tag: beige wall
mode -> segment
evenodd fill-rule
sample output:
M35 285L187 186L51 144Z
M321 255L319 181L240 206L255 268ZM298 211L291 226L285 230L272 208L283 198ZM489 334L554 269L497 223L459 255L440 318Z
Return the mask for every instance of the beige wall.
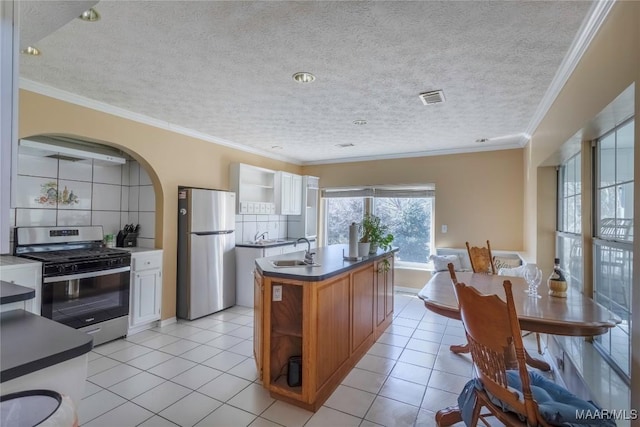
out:
M435 212L435 246L464 248L466 241L477 244L490 240L492 249L521 251L523 247L522 221L523 215L523 158L522 149L498 151L374 161L307 166L303 167L303 173L320 177L320 187L386 184L435 184L436 191ZM445 223L448 227L448 233L441 233L441 227Z
M524 241L525 249L548 273L555 253L554 233L549 220L555 216L555 196L549 193L549 186L552 181L552 168L539 166L558 151L576 133L583 141L597 137L592 126L593 119L623 91L635 81L635 134L636 148L640 140L640 118L638 113L640 106L640 2L616 2L608 17L561 92L533 135L529 146L524 150L525 236ZM640 402L640 350L640 328L634 326L632 342L631 402ZM634 257L633 325L640 325L640 288L638 276L640 269L640 257ZM640 211L640 151L635 149L635 212ZM637 220L634 231L638 237L639 228ZM640 420L634 420L631 425L640 426ZM640 245L636 240L633 250L637 251ZM588 149L588 144L583 144L583 150ZM590 283L584 286L590 290Z
M156 195L156 247L163 249L163 286L162 319L176 316L177 202L177 190L179 185L221 189L229 189L229 163L241 162L276 170L284 170L300 174L300 167L156 128L26 91L21 89L19 103L19 138L42 134L61 134L95 141L120 148L140 162L146 169L154 184Z

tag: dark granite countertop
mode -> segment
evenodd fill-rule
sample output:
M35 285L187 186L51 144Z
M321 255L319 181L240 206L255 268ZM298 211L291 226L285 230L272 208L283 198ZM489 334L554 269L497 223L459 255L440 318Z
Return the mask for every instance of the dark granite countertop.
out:
M396 246L389 251L378 250L376 254L367 256L360 260L354 261L345 260L343 255L348 253L348 245L344 244L339 244L312 249L315 253L315 264L320 264L316 266L284 267L274 267L270 261L274 260L297 259L303 259L303 252L299 253L290 253L270 257L260 258L255 261L259 271L265 276L270 277L284 278L311 282L324 280L360 266L370 263L385 256L389 253L398 251L399 250Z
M22 301L26 301L35 298L35 289L0 280L0 304L2 305Z
M57 364L74 358L89 352L93 346L93 337L83 332L46 318L19 309L0 313L0 334L2 338L2 345L0 349L0 382L4 382Z
M260 241L260 243L250 242L244 242L236 243L236 247L261 248L265 248L283 246L291 245L296 243L297 238L282 238L280 239L265 239L264 241ZM310 238L309 241L315 241L315 238ZM306 242L301 242L300 245L306 245ZM302 246L303 249L307 246Z

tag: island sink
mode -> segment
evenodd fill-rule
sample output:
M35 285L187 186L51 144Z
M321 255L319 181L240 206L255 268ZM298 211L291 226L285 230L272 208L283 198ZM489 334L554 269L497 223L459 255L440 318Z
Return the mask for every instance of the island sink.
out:
M317 267L321 265L316 263L310 264L306 263L304 260L294 259L288 259L284 260L274 260L270 263L275 267L302 267L306 266L311 267Z

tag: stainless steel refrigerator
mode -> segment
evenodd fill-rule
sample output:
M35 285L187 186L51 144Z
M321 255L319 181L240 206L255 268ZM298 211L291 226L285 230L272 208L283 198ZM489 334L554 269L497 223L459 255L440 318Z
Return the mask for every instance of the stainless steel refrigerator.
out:
M177 314L180 318L195 319L224 309L234 305L236 300L235 265L235 193L224 191L179 187L178 198L178 229Z

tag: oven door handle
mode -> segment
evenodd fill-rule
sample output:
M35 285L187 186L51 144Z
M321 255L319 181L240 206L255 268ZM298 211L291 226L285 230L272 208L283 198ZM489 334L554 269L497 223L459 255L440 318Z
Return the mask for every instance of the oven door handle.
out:
M96 277L125 272L130 271L130 266L126 266L128 267L124 267L113 269L103 270L91 272L75 274L63 276L47 277L43 279L43 283L48 283L65 281L88 278L92 277Z

